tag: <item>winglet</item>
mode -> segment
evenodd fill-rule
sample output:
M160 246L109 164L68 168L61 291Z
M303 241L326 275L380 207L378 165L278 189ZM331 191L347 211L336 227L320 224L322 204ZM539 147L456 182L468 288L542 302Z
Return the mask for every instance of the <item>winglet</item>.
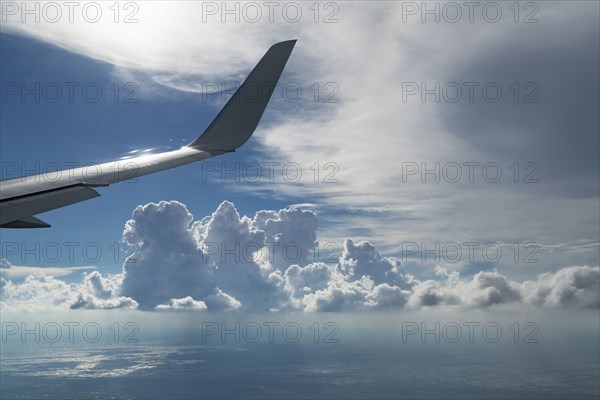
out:
M254 132L263 114L297 40L290 40L275 44L270 48L238 89L218 114L205 131L187 146L201 150L220 154L233 151L245 143Z

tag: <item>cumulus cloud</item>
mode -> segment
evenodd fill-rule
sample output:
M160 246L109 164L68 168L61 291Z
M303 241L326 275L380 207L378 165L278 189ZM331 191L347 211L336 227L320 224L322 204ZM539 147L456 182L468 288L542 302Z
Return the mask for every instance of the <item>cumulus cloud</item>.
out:
M413 291L408 303L413 309L421 306L435 306L445 304L450 305L459 303L460 299L444 290L439 282L432 280L428 280L418 283L413 289Z
M122 295L135 298L143 309L171 306L172 299L191 297L203 302L209 310L228 309L241 309L253 311L285 310L336 311L374 308L379 309L403 306L408 296L409 279L403 276L396 261L382 256L367 242L346 241L340 261L334 268L320 262L310 262L316 245L318 222L314 212L297 208L258 211L252 218L240 215L233 204L225 200L210 217L195 222L184 204L173 201L136 207L131 220L126 223L124 239L139 249L125 262Z
M254 227L265 232L265 243L268 245L265 252L260 252L263 257L262 261L268 262L277 268L288 263L292 260L301 266L308 264L311 256L316 245L318 223L316 215L314 212L296 207L282 210L275 213L267 211L258 212L254 219Z
M119 295L122 283L122 274L102 276L97 270L84 276L83 282L79 288L76 300L70 304L70 309L104 309L127 308L134 309L138 307L138 302L129 297Z
M411 293L409 290L404 290L397 286L393 286L386 283L381 284L373 287L373 290L366 296L366 305L371 308L378 310L391 310L401 308L404 306Z
M519 286L513 282L509 282L507 278L494 271L495 272L478 272L467 285L472 286L467 288L466 292L470 294L467 300L470 304L483 307L519 301L521 297L519 290Z
M325 288L330 280L332 274L326 263L316 262L303 267L296 265L292 265L286 269L284 277L285 276L286 283L296 296L304 293L308 293Z
M561 269L555 272L548 272L540 275L534 280L521 283L510 280L496 271L482 271L477 273L471 278L461 278L457 272L440 274L445 278L440 281L428 280L415 284L408 304L411 308L441 306L462 306L480 308L485 308L499 305L522 304L539 306L556 307L599 308L600 288L600 267L574 266Z
M384 282L391 283L405 283L404 278L400 272L399 265L394 259L381 256L372 244L365 241L357 243L350 239L346 239L344 246L344 250L337 266L338 271L354 280L359 279L363 276L369 276L376 285Z
M103 278L97 270L89 274L85 274L82 283L67 283L53 276L38 274L27 276L20 284L0 277L0 297L5 308L26 312L33 312L46 310L71 309L104 309L127 308L137 308L138 304L135 300L119 295L120 275L108 275Z
M339 311L360 309L364 307L366 297L373 287L373 282L369 278L365 276L360 279L352 281L345 280L340 276L337 280L331 281L327 288L308 294L304 297L305 309L308 311L328 311L335 312Z
M40 275L30 275L24 279L23 283L16 283L4 280L1 286L1 293L2 301L6 308L15 309L19 311L39 311L51 309L67 308L69 304L75 301L78 288L76 284L69 284L61 280L50 276Z
M152 203L137 207L125 228L124 239L127 243L134 244L140 249L128 259L124 264L122 294L139 300L140 308L151 309L172 299L190 296L205 302L212 309L234 309L242 306L249 309L267 310L285 299L278 287L283 280L273 267L263 268L255 260L254 253L264 247L265 233L254 226L254 220L245 216L241 217L231 202L223 202L209 218L192 223L192 216L184 205L176 201L164 202L157 204Z
M436 267L436 273L443 280L428 280L418 283L414 286L412 295L409 301L410 307L433 306L445 305L450 306L457 305L481 308L521 301L521 291L520 284L510 281L504 276L495 271L482 271L475 274L470 278L461 278L458 272L449 273L442 268Z
M208 306L212 310L235 310L241 307L241 303L237 299L218 288L216 288L215 293L211 294L203 299Z
M239 310L251 312L282 311L335 312L355 312L443 307L484 309L526 305L535 307L600 308L600 267L576 266L542 274L529 281L517 282L495 270L478 272L467 276L439 267L435 269L435 279L422 280L404 272L396 258L383 256L371 243L346 239L339 260L334 266L311 260L317 237L317 217L314 212L295 208L259 211L252 217L240 215L233 203L225 201L208 217L196 221L184 204L176 201L163 201L137 207L124 227L123 240L137 250L124 262L122 274L104 275L97 271L85 273L80 283L67 283L55 277L44 275L30 275L20 284L0 277L3 308L35 311L50 308L93 309L138 308L145 310L191 310L200 311ZM293 246L306 254L289 256L277 252ZM15 268L5 261L3 269Z
M527 281L523 283L522 288L523 295L527 303L545 306L579 306L587 308L600 308L600 269L587 266L574 266L559 270L555 273L546 273L539 275L535 281Z
M156 310L206 310L207 308L206 304L202 301L198 301L194 300L191 296L186 296L185 298L177 299L171 299L168 304L161 304L156 306Z
M124 262L121 294L136 299L142 309L152 309L160 304L166 304L170 299L191 296L197 299L210 291L209 276L211 272L207 267L203 252L189 230L189 226L193 218L184 205L176 201L170 202L151 203L143 206L138 206L134 211L131 219L125 225L123 236L125 242L139 249Z
M374 246L367 242L356 242L347 238L344 243L344 249L325 288L306 294L303 299L306 311L343 311L377 309L398 309L403 307L410 294L409 290L413 280L412 276L402 274L399 264L393 259L381 256Z
M107 299L99 299L89 295L79 293L77 298L70 306L71 309L138 309L138 303L134 300L128 297L121 296Z
M333 312L402 309L410 295L410 291L404 290L397 286L385 283L378 285L374 285L373 281L367 276L363 276L357 280L346 280L342 275L338 280L332 281L327 288L305 295L303 299L304 307L304 311L320 311Z

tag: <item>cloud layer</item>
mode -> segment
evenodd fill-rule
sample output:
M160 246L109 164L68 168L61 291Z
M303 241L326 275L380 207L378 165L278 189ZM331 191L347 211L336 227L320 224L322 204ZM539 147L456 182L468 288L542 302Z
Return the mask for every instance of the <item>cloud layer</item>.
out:
M85 273L82 282L69 284L52 276L32 275L20 283L1 278L2 308L33 311L51 308L94 309L137 308L145 310L188 310L205 311L240 310L250 312L287 311L356 311L414 309L434 307L487 308L506 305L550 307L600 308L600 267L574 266L539 275L535 280L516 282L496 271L483 271L464 277L458 272L436 267L436 279L421 280L405 272L397 259L382 256L371 243L346 239L337 263L330 265L313 260L317 247L317 214L297 208L259 211L253 217L241 216L231 202L224 201L211 215L196 221L183 203L175 201L163 201L137 207L125 225L123 241L137 249L124 263L122 273L104 276L97 271ZM2 269L10 269L10 262L3 260Z

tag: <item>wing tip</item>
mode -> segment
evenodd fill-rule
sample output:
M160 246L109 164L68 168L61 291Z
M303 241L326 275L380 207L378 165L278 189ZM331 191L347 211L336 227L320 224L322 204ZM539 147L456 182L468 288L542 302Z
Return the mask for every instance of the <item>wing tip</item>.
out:
M287 47L288 46L292 47L296 44L297 40L298 39L289 39L291 40L287 40L276 43L270 47L273 48L279 46L283 47L283 46Z
M270 47L242 84L224 106L202 134L186 146L204 151L222 151L227 152L235 150L245 143L252 135L259 123L296 43L297 38L276 43ZM256 93L252 91L247 92L249 88L259 88L257 96L251 96L247 93Z

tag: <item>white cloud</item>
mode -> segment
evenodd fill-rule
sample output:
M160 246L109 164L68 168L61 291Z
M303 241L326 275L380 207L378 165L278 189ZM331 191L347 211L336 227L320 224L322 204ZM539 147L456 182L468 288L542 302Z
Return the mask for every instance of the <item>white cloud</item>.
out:
M47 310L76 309L104 309L127 308L137 308L137 302L130 298L119 295L121 275L113 275L101 276L99 272L95 271L89 274L85 274L82 283L67 283L52 276L36 274L27 276L20 284L0 277L0 297L5 308L17 310L23 312L34 312Z
M97 267L93 266L63 267L36 267L13 265L5 259L3 257L0 261L0 276L10 279L15 279L24 278L30 275L64 276L70 275L76 272L83 271L93 270Z
M194 300L191 296L186 296L185 298L177 299L172 299L166 304L161 304L154 307L158 310L198 310L196 311L206 310L207 308L206 304L202 301L198 301Z
M470 293L469 303L475 304L477 306L483 307L519 301L521 298L518 285L508 281L509 280L495 271L493 272L478 272L469 283L470 287L467 289L467 293Z
M437 306L441 304L455 304L459 302L458 298L450 298L443 290L439 282L432 280L427 280L416 285L413 290L412 294L408 303L411 307L416 308L422 306Z
M192 216L183 204L173 201L136 207L131 220L127 222L123 238L140 249L125 262L122 293L138 300L141 307L151 309L174 298L192 297L205 302L210 307L231 309L239 307L238 303L249 309L269 309L273 303L284 300L278 288L281 279L269 269L262 268L254 259L252 251L261 249L264 244L265 233L255 228L253 220L245 216L241 218L232 203L223 202L209 218L192 223Z
M510 280L496 271L488 272L483 271L477 273L471 278L461 278L457 272L450 274L439 274L444 278L440 281L428 280L417 284L414 288L408 304L413 308L437 306L457 306L483 308L501 305L520 304L551 307L600 308L600 267L577 266L563 268L557 271L541 274L534 280L521 283Z
M316 233L318 225L316 214L312 211L304 210L298 207L281 210L277 213L269 212L258 212L254 218L254 228L264 231L265 235L264 243L268 244L266 250L260 253L262 262L270 264L276 267L283 265L287 266L292 261L302 266L308 264L312 253L316 245Z
M211 310L226 310L224 311L240 309L241 303L237 299L218 288L216 288L214 293L207 296L204 299L205 302Z
M189 296L199 299L202 292L206 293L210 288L208 282L210 272L201 250L197 248L198 244L188 230L193 217L182 203L174 202L162 202L158 204L151 203L144 206L139 206L134 210L132 219L126 223L123 237L126 242L137 247L139 251L129 257L124 263L122 293L137 300L141 308L151 309L159 304L163 304L174 298L182 298Z
M11 281L7 281L2 278L1 293L2 300L4 307L18 310L24 312L32 312L64 308L75 301L77 294L78 285L74 284L69 284L63 281L50 276L38 275L30 275L21 283L14 283Z
M93 272L85 275L82 284L78 291L76 300L70 304L70 309L106 309L127 308L134 309L138 307L138 303L130 297L120 296L120 292L122 283L122 274L102 276L97 270Z
M365 300L367 296L373 288L373 282L366 277L349 282L340 277L331 281L326 289L318 290L317 292L308 294L304 297L303 301L306 311L318 311L335 312L362 309L365 307Z
M367 242L356 243L350 239L346 239L343 251L326 287L306 294L303 299L304 306L307 311L347 311L377 309L401 309L405 304L409 296L413 279L411 276L402 274L399 264L393 259L381 256L374 246Z
M409 290L404 290L397 286L393 286L387 283L382 283L382 284L375 286L371 292L367 297L367 306L377 310L392 310L402 308L405 304L411 293Z
M313 212L290 209L258 211L252 218L240 215L232 203L224 201L211 216L195 221L184 204L174 201L165 201L137 207L125 225L123 239L138 250L125 261L122 274L103 275L96 271L84 274L82 282L69 284L52 276L30 275L20 284L0 277L2 308L30 311L50 309L92 309L139 308L147 310L240 310L248 312L294 311L350 312L354 311L416 309L424 307L448 307L474 309L501 307L600 308L600 267L575 266L541 274L536 279L519 283L496 271L482 271L464 277L457 271L449 272L440 266L435 269L436 279L422 281L404 272L396 259L382 256L371 243L345 240L343 251L336 265L330 266L320 262L308 263L309 257L302 258L306 265L289 262L283 257L273 257L269 261L255 255L267 247L268 238L274 238L283 249L295 239L300 247L309 251L316 240L317 216ZM3 262L5 271L14 268L7 262ZM218 247L209 247L206 243L219 243ZM246 255L244 246L252 244Z
M129 244L137 246L138 252L130 257L124 265L122 295L136 299L142 308L152 309L173 299L189 296L205 303L209 310L228 309L240 309L255 311L302 309L313 310L353 310L357 308L391 308L395 300L397 308L405 304L410 284L400 271L396 261L381 256L370 243L346 241L340 263L332 270L323 263L309 263L316 243L317 218L315 212L297 209L267 210L257 212L254 217L240 216L232 202L223 202L211 216L196 222L182 203L173 201L136 207L131 220L126 223L124 238Z
M201 70L206 77L218 73L233 74L258 52L262 49L267 38L261 38L262 32L258 30L248 32L245 24L222 24L219 18L211 18L202 24L202 2L187 3L179 2L146 2L133 4L139 9L133 16L139 22L131 23L123 23L125 17L134 11L130 9L124 10L124 3L120 3L121 17L119 23L114 23L114 15L107 4L100 3L102 16L96 23L87 22L82 16L82 5L75 10L73 21L68 21L67 7L63 7L64 16L57 24L42 17L38 23L28 18L26 23L22 23L20 12L13 16L6 15L7 20L3 25L3 30L33 37L51 43L67 50L124 68L142 71L155 74L164 81L176 79L182 74L196 74ZM236 39L235 57L230 58L219 50L230 47L230 39ZM39 2L40 9L48 2ZM96 12L91 10L90 15Z
M134 300L128 297L121 296L112 298L104 299L96 298L88 294L82 294L80 293L75 301L70 306L71 309L138 309L138 303Z
M346 239L344 246L344 250L340 258L340 261L337 267L339 271L354 280L359 279L363 276L369 276L376 285L384 282L396 284L406 282L401 273L399 263L395 260L391 258L382 257L372 244L364 241L357 243L350 239Z
M554 273L549 272L539 275L535 281L527 281L523 283L522 288L524 299L528 303L545 306L577 306L587 308L600 308L600 271L599 267L579 266L572 267L564 268Z
M325 288L331 277L331 272L325 263L312 263L303 267L295 264L288 267L284 274L286 282L292 290L294 294L299 295L309 292L313 292L317 290Z

